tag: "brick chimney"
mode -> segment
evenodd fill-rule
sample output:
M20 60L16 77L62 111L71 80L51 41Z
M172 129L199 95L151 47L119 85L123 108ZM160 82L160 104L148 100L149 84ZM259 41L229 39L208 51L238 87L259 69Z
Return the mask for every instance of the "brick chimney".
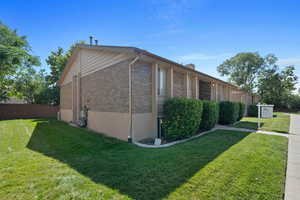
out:
M193 64L189 64L185 65L185 67L195 70L195 65Z

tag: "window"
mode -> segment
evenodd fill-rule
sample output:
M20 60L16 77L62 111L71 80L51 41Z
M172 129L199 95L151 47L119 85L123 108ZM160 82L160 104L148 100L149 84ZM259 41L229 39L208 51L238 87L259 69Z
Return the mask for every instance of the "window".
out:
M160 96L165 96L166 94L166 70L162 68L158 68L158 94Z

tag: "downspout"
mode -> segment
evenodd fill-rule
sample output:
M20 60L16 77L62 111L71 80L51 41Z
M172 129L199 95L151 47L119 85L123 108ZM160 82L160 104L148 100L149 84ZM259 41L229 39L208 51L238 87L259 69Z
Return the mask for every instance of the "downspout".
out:
M138 61L139 57L140 56L136 56L132 62L130 62L129 67L129 113L130 117L129 122L129 131L128 142L133 142L133 122L132 105L133 105L132 100L133 99L132 96L132 81L133 77L132 70L131 71L133 64L134 66L134 63Z

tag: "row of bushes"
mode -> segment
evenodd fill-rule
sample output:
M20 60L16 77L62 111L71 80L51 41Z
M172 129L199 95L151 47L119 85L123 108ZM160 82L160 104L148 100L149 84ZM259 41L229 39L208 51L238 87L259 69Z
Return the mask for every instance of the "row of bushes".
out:
M218 122L221 124L232 124L242 118L244 114L245 110L245 104L241 103L225 101L220 103L211 101L203 101L194 99L178 98L173 98L166 101L164 105L164 119L162 125L163 132L167 141L171 141L186 138L196 134L198 130L208 130L214 127Z
M249 105L248 108L248 116L251 117L257 117L258 115L258 109L257 105L251 104L253 105Z
M210 101L203 101L203 112L200 125L200 130L207 130L211 129L218 123L219 117L219 103Z
M166 101L164 105L164 119L162 125L163 131L166 138L169 141L185 138L192 136L198 128L200 124L203 110L203 102L198 100L193 99L177 98L173 98Z
M219 123L224 125L236 123L234 122L241 120L244 115L245 111L245 104L244 104L240 102L235 102L223 101L225 102L220 102L220 114L219 112L220 118Z

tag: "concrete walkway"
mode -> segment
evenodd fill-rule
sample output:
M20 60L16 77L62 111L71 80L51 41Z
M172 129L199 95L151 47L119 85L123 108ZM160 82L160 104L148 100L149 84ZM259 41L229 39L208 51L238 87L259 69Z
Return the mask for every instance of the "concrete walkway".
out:
M237 131L248 132L253 132L265 134L270 135L274 135L286 137L289 137L289 134L283 133L273 132L269 131L257 130L252 129L240 128L231 127L231 126L218 125L217 124L216 129L227 130Z
M300 200L300 115L291 115L289 140L288 151L287 171L286 176L285 196L285 200Z
M186 142L192 140L196 138L204 135L208 133L212 132L216 130L228 130L246 132L253 132L270 135L274 135L286 137L289 137L289 134L280 133L276 132L264 131L260 130L256 130L241 128L237 128L229 126L220 125L216 125L213 129L203 132L200 133L189 138L175 141L173 142L168 143L159 145L149 144L145 144L137 142L134 142L135 145L146 148L163 148L172 146L178 144Z

